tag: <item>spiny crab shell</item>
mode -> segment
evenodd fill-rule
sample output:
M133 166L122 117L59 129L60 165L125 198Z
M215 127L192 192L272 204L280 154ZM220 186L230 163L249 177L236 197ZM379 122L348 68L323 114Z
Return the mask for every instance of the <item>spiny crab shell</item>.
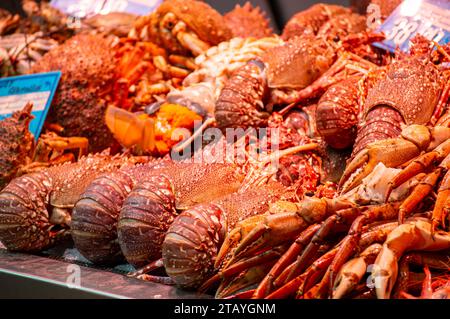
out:
M64 129L62 136L81 136L89 139L89 147L91 152L99 151L111 146L115 140L104 122L104 115L107 105L104 99L112 88L115 77L115 63L114 52L109 41L100 35L77 35L48 53L32 68L31 73L36 73L54 71L62 71L62 76L49 113L48 122L60 124Z
M22 110L14 112L12 116L1 121L0 122L0 191L14 176L21 164L25 164L27 158L30 158L30 153L33 149L34 141L33 136L29 130L29 124L33 117L31 114L32 104L28 103Z
M239 37L246 38L251 37L260 38L269 37L273 35L273 31L270 26L267 18L264 12L263 13L259 7L254 7L247 1L244 6L237 5L233 10L224 15L224 18L226 22L228 27L232 30L234 37Z

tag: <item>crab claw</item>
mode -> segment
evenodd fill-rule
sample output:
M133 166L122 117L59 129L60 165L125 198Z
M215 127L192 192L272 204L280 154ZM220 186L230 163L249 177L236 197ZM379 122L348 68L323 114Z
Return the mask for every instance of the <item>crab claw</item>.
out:
M374 279L377 297L381 299L389 298L392 290L397 279L398 271L398 262L404 252L411 250L420 251L436 251L450 249L450 233L441 231L435 233L433 238L431 231L431 223L427 220L421 219L417 219L413 221L399 226L390 233L383 245L382 249L374 263L372 273L372 278Z
M290 239L295 238L300 232L308 227L308 223L300 216L295 212L286 212L288 213L269 214L252 217L242 222L234 229L230 233L225 240L221 248L217 257L215 265L217 269L231 253L231 258L226 265L233 263L236 259L248 256L266 247L274 247ZM230 250L234 247L237 247L232 251Z
M245 270L232 279L223 282L218 289L216 293L215 297L221 299L235 294L248 289L261 281L263 277L267 274L275 262L275 261L269 263L264 263L260 265L257 265L249 269Z
M414 143L402 138L395 138L378 141L370 144L363 150L359 152L347 166L340 181L339 186L342 194L345 193L359 185L366 176L370 174L376 165L381 162L386 166L391 168L396 167L412 159L420 154L420 150Z
M341 269L337 277L332 293L332 299L339 299L345 296L349 292L354 289L361 280L366 273L368 265L372 263L380 251L382 247L380 244L376 243L367 248L357 257L347 262Z
M432 151L423 154L418 157L410 163L398 174L389 182L387 191L385 197L387 201L391 192L405 182L420 173L424 172L435 164L445 160L441 166L445 165L447 161L450 162L450 158L448 161L446 158L450 153L450 138L441 144Z

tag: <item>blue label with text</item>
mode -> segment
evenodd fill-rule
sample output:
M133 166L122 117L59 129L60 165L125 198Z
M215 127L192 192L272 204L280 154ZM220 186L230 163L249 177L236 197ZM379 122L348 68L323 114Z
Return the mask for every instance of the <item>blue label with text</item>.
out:
M383 42L374 45L388 50L394 52L397 47L403 51L408 52L410 47L410 41L416 34L420 34L431 40L441 44L447 44L450 40L450 1L446 0L404 0L380 27L377 31L385 32L386 38Z
M20 76L4 78L0 79L0 120L11 116L13 112L20 110L29 102L33 103L32 113L34 117L30 124L29 128L37 140L40 134L57 87L61 76L61 71Z

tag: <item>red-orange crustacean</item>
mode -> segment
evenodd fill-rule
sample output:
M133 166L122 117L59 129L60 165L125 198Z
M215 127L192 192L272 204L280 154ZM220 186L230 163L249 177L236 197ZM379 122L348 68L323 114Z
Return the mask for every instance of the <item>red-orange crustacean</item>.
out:
M51 246L66 234L71 218L71 210L81 194L90 183L94 179L103 172L112 171L126 165L146 159L123 156L112 157L106 152L81 158L77 163L67 163L45 169L13 179L0 193L0 241L9 249L15 251L40 251Z
M245 128L266 126L274 105L291 104L291 108L295 103L303 102L316 97L331 85L344 79L351 74L358 74L357 68L371 69L372 64L356 55L346 52L351 48L361 56L374 58L374 53L365 44L382 39L381 35L365 33L365 24L361 23L362 15L355 19L346 19L350 12L340 17L349 23L334 23L330 20L321 21L321 28L314 32L307 32L299 36L290 38L283 44L267 51L260 59L250 61L231 76L221 93L215 107L215 118L220 128L233 127L241 127ZM359 67L352 69L347 64L355 64Z

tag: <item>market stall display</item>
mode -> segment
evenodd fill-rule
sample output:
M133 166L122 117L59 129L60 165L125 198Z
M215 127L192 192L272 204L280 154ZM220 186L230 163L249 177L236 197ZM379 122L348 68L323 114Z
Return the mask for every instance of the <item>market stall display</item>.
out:
M415 298L448 298L450 293L450 68L450 30L419 27L400 37L397 29L410 20L402 18L391 33L385 32L396 15L412 16L399 1L371 1L367 15L339 5L318 3L292 16L279 36L273 32L264 12L248 3L223 15L204 2L193 0L166 0L148 15L140 16L121 12L86 17L74 25L71 18L46 2L23 1L27 18L0 12L0 68L3 76L61 71L61 78L40 137L28 132L34 103L29 100L0 122L0 241L8 251L0 252L0 258L36 254L71 261L66 254L55 254L53 250L62 245L71 250L88 267L105 267L116 273L118 265L126 265L127 277L174 287L163 296L177 295L225 298ZM449 17L450 5L429 0L421 4L432 13L439 8ZM398 48L391 53L382 41L394 41Z

